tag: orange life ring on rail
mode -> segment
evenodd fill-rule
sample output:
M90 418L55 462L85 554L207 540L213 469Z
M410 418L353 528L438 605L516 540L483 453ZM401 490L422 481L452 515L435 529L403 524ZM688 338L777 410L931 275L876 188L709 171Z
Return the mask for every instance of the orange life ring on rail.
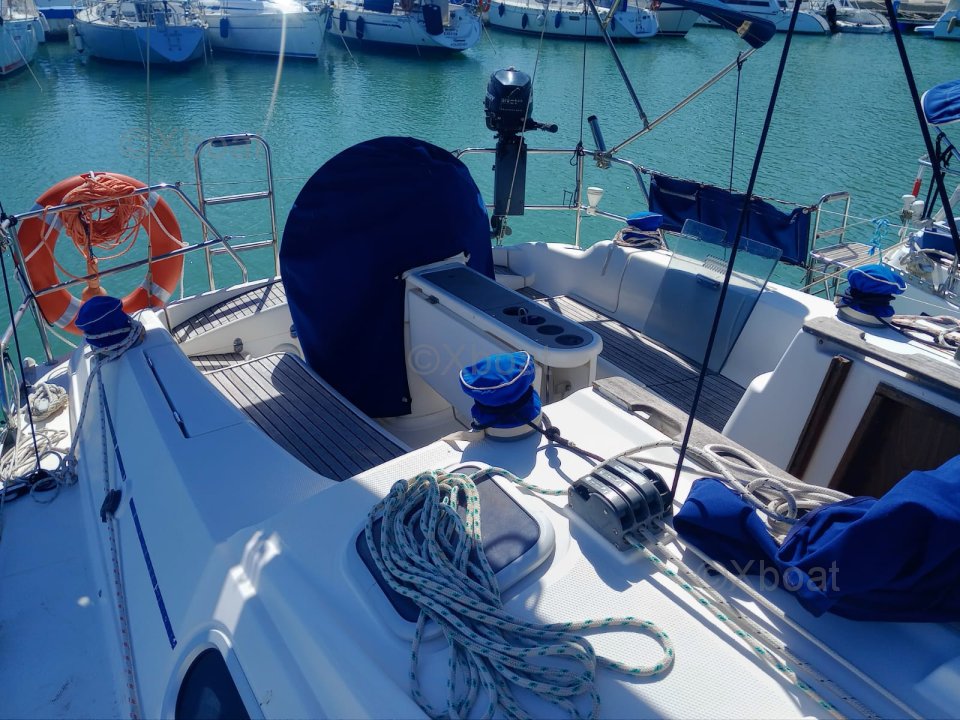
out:
M491 5L491 0L478 0L478 6L481 13L485 13L490 11Z
M140 227L145 227L149 243L150 260L144 282L122 299L123 311L130 313L149 307L161 307L167 303L181 279L184 261L182 255L160 260L153 259L183 246L179 224L169 205L155 193L139 196L139 216L125 232L138 232ZM24 220L17 231L26 275L35 294L61 282L54 253L56 244L64 225L64 213L56 215L43 215ZM81 334L75 323L76 315L88 295L104 294L97 279L90 282L81 299L76 298L65 288L37 297L37 303L45 320L71 333ZM70 192L94 180L108 180L127 184L135 189L146 187L141 181L116 173L90 173L64 179L50 188L37 199L36 209L59 205ZM86 207L112 210L118 204L107 199L103 201L91 200Z

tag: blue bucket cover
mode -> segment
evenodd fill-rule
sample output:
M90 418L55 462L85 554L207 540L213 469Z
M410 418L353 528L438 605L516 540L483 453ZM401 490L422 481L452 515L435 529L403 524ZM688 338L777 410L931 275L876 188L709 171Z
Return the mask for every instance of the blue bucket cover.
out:
M78 311L75 323L78 329L83 332L88 343L95 348L101 348L116 344L124 339L131 327L130 317L124 312L121 299L109 296L94 296L85 302Z
M925 92L921 98L921 105L927 122L933 125L943 125L960 121L960 79L940 84Z
M533 359L529 353L522 351L510 354L500 354L489 356L470 366L463 368L460 373L460 384L465 394L475 401L471 411L475 424L481 428L516 428L536 419L541 411L541 403L538 393L532 388L536 370Z
M895 271L884 265L874 264L851 269L847 274L848 293L841 297L841 305L862 313L880 318L890 317L895 313L890 303L894 297L903 293L907 283Z

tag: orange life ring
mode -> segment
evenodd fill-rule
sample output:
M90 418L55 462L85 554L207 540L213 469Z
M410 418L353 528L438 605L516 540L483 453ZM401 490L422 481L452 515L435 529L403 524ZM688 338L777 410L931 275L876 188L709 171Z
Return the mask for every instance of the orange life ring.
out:
M154 258L183 247L180 227L169 205L154 192L144 197L147 212L140 223L147 231L150 259L144 282L122 299L123 310L129 314L148 307L161 307L167 303L181 279L184 261L182 255L160 260ZM60 283L54 251L63 226L61 215L42 215L24 220L18 229L18 237L25 270L32 289L36 292ZM37 303L45 321L72 333L81 334L75 323L76 315L84 301L73 296L65 287L58 291L38 296ZM90 178L89 174L64 179L50 188L37 199L35 208L55 206L61 204L68 193L84 184ZM127 183L137 189L145 187L144 182L116 173L92 173L101 176Z
M478 6L481 13L485 13L490 11L491 5L491 0L478 0Z

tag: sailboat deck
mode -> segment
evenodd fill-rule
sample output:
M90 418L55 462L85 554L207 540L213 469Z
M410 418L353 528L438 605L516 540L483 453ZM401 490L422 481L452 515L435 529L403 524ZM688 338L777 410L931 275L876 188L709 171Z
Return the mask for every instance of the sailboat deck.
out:
M291 354L272 354L259 358L227 366L207 373L206 377L229 400L242 411L275 442L305 465L322 475L338 480L343 480L406 453L408 449L363 415Z
M268 308L279 306L286 303L286 293L282 282L278 279L245 292L237 296L206 309L174 327L171 332L176 341L180 343L210 330L238 319L254 315Z
M697 365L644 336L638 331L569 296L549 297L531 288L526 288L522 292L567 318L583 325L598 334L603 340L602 358L687 414L691 407L699 373ZM714 430L721 431L742 397L745 389L722 375L711 372L706 376L696 414L697 419Z

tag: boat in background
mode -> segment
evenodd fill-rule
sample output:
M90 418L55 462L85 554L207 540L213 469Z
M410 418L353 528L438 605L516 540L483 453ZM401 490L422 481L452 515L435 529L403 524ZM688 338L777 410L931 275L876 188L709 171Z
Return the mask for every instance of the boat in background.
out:
M700 15L694 10L666 2L661 3L657 0L647 0L643 5L654 12L658 26L658 36L665 37L685 37L689 31L696 23Z
M446 0L404 0L396 4L391 0L335 0L324 6L329 12L325 24L326 32L347 41L386 47L413 47L420 51L431 50L462 52L476 45L482 34L482 25L477 7L473 5L454 4Z
M594 15L583 0L493 0L487 15L489 25L499 29L541 36L577 39L601 39L603 35ZM596 9L602 23L606 23L607 31L610 37L617 40L637 40L650 38L658 34L659 28L656 11L641 4L640 0L601 0L596 3Z
M187 3L177 0L83 0L75 9L74 31L69 32L74 47L79 53L104 60L150 64L176 64L190 62L200 58L204 51L205 24Z
M775 24L778 32L786 32L790 26L791 11L777 0L749 0L742 2L735 0L703 0L708 4L712 4L769 20ZM829 34L831 30L827 20L817 12L801 7L796 22L795 32L799 34ZM712 26L716 23L702 16L697 24Z
M917 26L914 31L917 33L933 37L934 39L945 40L960 40L960 0L949 0L942 14L933 25L925 25Z
M8 76L26 68L34 59L43 33L39 13L33 0L0 0L0 77Z
M298 0L200 0L199 9L207 25L207 41L214 50L263 55L282 55L286 57L317 59L323 46L325 11L309 8Z
M74 7L73 3L66 0L37 0L37 4L38 8L47 22L47 33L56 37L65 37L68 33L68 28L74 19Z
M817 13L824 17L833 33L872 34L881 34L890 32L891 28L886 19L879 13L860 7L855 0L813 0L803 6L805 10Z

